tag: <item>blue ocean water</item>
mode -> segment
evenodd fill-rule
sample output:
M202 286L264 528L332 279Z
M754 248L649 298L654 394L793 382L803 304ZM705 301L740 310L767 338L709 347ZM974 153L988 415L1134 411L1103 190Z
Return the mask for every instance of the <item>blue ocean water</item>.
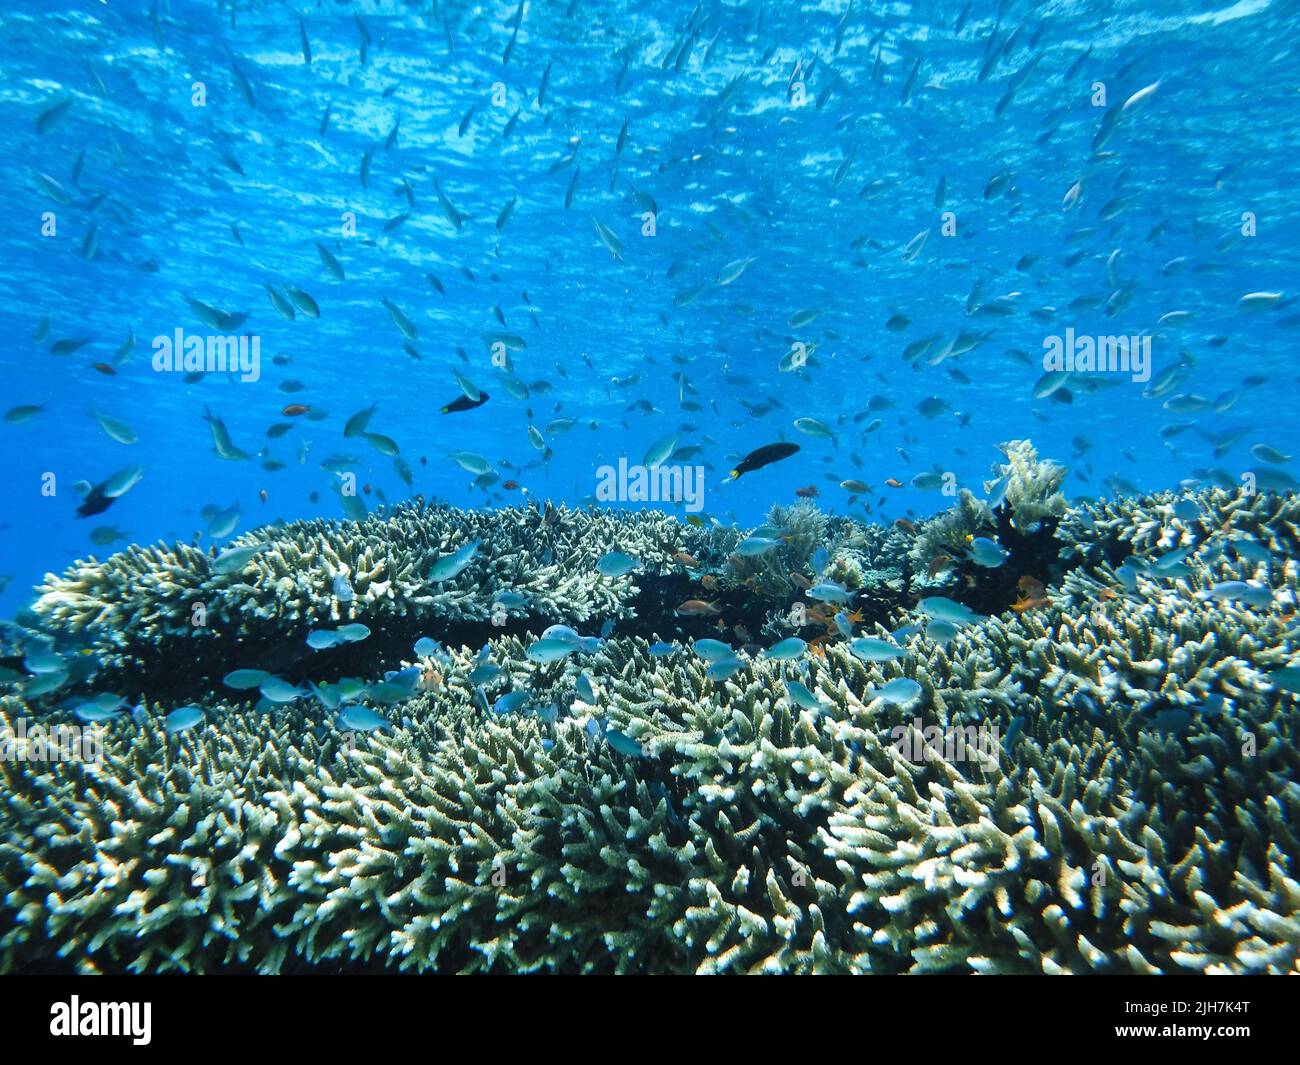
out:
M1285 471L1296 440L1294 369L1297 186L1296 9L1278 2L763 4L214 2L10 4L0 15L3 168L12 211L0 237L0 292L7 324L0 352L5 505L0 527L0 612L12 617L43 573L135 543L212 538L212 513L239 506L233 536L276 519L345 515L337 474L320 463L342 453L368 509L418 493L481 509L536 499L580 505L595 497L601 465L642 462L652 445L675 437L669 460L704 469L703 515L747 525L812 486L823 509L886 521L938 511L952 500L911 481L933 471L981 494L1001 441L1025 438L1072 470L1065 489L1074 498L1239 480L1264 462ZM259 379L156 371L154 340L176 333L257 337ZM1150 338L1149 374L1081 371L1043 383L1045 344L1071 335ZM77 518L83 490L136 463L142 478L100 514ZM784 439L800 452L733 482L726 477L743 454ZM374 404L369 430L391 439L411 474L407 485L383 441L342 435L347 418ZM456 450L484 455L497 474L485 487L446 456ZM205 411L221 418L242 458L219 457ZM481 407L443 415L441 407L476 389L491 396Z

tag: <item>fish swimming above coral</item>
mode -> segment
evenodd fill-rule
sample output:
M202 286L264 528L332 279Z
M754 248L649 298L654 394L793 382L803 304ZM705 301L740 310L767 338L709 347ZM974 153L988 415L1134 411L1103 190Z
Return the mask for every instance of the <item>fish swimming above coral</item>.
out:
M779 442L762 446L743 457L729 475L734 480L739 479L743 474L752 472L791 456L800 450L799 445L786 442Z

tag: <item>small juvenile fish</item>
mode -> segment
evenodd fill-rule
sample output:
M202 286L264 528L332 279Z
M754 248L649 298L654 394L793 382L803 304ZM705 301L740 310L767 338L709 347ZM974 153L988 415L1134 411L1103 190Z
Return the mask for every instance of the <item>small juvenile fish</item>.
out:
M957 636L957 628L950 622L939 620L934 620L927 625L925 633L928 638L944 647Z
M1243 312L1252 312L1274 307L1281 299L1284 293L1280 292L1261 291L1244 294L1238 301L1238 309Z
M548 639L544 638L529 646L525 653L528 660L538 663L547 664L559 661L574 653L578 649L578 645L564 640Z
M740 278L754 261L756 257L748 257L741 259L735 260L725 265L720 271L715 280L717 285L722 286L730 285Z
M303 314L311 318L320 318L320 309L315 300L305 291L293 285L285 284L285 291L289 298Z
M69 663L60 655L51 651L39 651L28 654L24 659L24 666L29 672L37 675L62 673L67 671Z
M816 697L814 693L799 681L787 680L785 684L788 696L797 705L815 712L821 712L826 710L829 704L824 703Z
M491 471L492 467L488 460L481 455L471 452L452 452L447 456L465 471L472 474L481 475Z
M496 220L496 227L498 231L502 231L508 222L518 201L517 195L512 197L508 203L501 210Z
M437 583L453 579L461 573L471 562L479 546L479 541L471 541L453 553L439 558L430 569L428 580Z
M61 123L73 103L73 98L69 96L49 107L38 116L36 123L37 132L42 135L51 131Z
M805 434L831 440L838 447L836 434L820 421L811 417L801 417L793 421L794 427Z
M1267 563L1272 561L1272 553L1265 547L1254 540L1245 538L1238 538L1230 541L1232 549L1240 556L1254 562Z
M322 650L332 648L347 641L336 631L332 630L313 630L307 635L306 644L314 650Z
M305 691L276 676L270 676L259 688L260 693L270 702L280 704L292 702L304 695Z
M249 546L230 548L222 552L211 562L211 568L214 573L224 575L232 574L243 570L254 557L265 548L266 544L258 544Z
M382 455L389 457L394 457L398 455L400 450L398 444L390 437L377 433L366 432L361 434L371 446Z
M341 281L346 279L344 271L341 265L335 256L323 245L317 242L316 246L320 258L323 264L332 276Z
M381 297L381 301L388 312L392 320L404 337L409 340L417 339L419 335L418 329L410 319L406 317L399 307L385 297Z
M128 445L137 442L138 437L132 428L125 422L106 414L92 411L91 414L105 434L115 441Z
M597 562L597 571L607 577L616 578L629 574L641 565L637 560L622 552L615 551L604 554Z
M204 717L202 710L194 706L186 706L168 713L164 720L164 728L168 736L188 731L202 722Z
M645 752L639 743L616 729L607 728L604 734L609 745L618 753L631 757L645 757Z
M296 316L294 309L290 302L269 283L265 283L264 286L273 307L281 316L288 320L294 320Z
M906 654L905 650L878 638L870 637L860 637L850 641L849 646L850 651L857 657L868 662L882 662L894 660L902 657Z
M341 728L346 731L367 732L391 728L390 722L375 711L363 706L349 706L339 713L337 720Z
M1293 457L1265 444L1257 444L1251 447L1251 453L1258 459L1263 462L1280 465L1289 463Z
M266 671L254 669L237 669L227 674L223 679L223 683L228 687L238 690L246 690L261 687L272 675Z
M1223 602L1237 600L1255 607L1266 608L1272 604L1272 594L1269 589L1234 580L1221 582L1212 586L1206 593L1207 597Z
M809 597L820 601L846 605L850 600L851 594L842 583L830 581L823 581L812 586L806 593Z
M722 681L728 679L740 670L746 668L746 662L736 657L728 657L712 662L706 669L706 677L712 681Z
M908 678L899 677L892 680L873 692L876 696L896 705L904 705L911 702L921 694L922 689L919 683Z
M971 540L968 555L968 560L983 568L996 568L1000 566L1006 561L1007 553L1001 546L991 539L984 537L976 537Z
M706 661L711 663L734 657L734 650L729 644L713 639L704 638L694 641L693 646L694 652Z
M914 261L919 255L923 249L927 241L930 231L926 229L915 235L904 247L902 251L902 260L907 263Z
M599 239L613 255L616 260L623 262L623 247L621 241L613 231L598 219L593 216L593 220Z
M931 618L946 621L959 626L972 623L976 621L984 620L984 616L973 613L968 607L947 598L937 596L922 599L919 604L921 611Z
M5 423L18 425L29 421L45 409L42 405L22 405L11 408L4 416Z
M513 712L523 706L529 698L529 693L525 691L511 691L500 696L492 706L492 712L498 715Z
M797 658L807 650L807 642L797 637L789 637L780 641L764 652L764 657L777 661L791 661Z
M82 722L88 724L95 724L109 721L121 715L122 709L107 709L94 703L86 703L74 710L74 715Z
M1125 101L1120 110L1120 114L1125 114L1142 105L1153 96L1161 85L1161 81L1157 81L1135 92Z
M476 667L469 675L470 683L476 685L486 684L500 676L505 672L504 668L493 663L485 663Z

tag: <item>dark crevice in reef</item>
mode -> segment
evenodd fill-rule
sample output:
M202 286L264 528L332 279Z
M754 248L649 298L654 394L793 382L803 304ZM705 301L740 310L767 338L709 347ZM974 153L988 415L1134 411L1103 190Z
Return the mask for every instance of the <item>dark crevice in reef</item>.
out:
M521 617L511 615L503 626L484 621L423 617L385 617L381 624L367 618L358 619L371 626L371 635L362 641L314 652L305 642L310 630L335 624L322 620L269 635L224 635L219 628L197 629L190 639L157 644L140 643L133 647L131 665L100 670L95 679L94 689L120 690L132 698L147 692L151 698L163 703L199 699L212 691L229 700L256 699L256 692L241 693L225 687L221 679L234 669L263 669L295 683L333 681L349 676L375 680L378 672L415 660L414 642L425 635L450 648L479 647L503 635L535 640L555 619L537 616ZM638 593L628 601L636 616L618 619L610 636L643 638L649 641L712 637L734 640L733 627L738 624L757 635L773 603L748 599L744 588L717 593L711 601L718 605L719 614L700 617L675 614L676 608L701 593L689 574L672 573L663 575L638 574ZM573 626L584 635L598 635L604 619Z
M1006 508L996 512L999 520L996 539L1008 556L1000 567L988 568L965 562L958 567L959 582L952 596L977 613L996 615L1011 609L1023 595L1017 585L1022 576L1031 578L1046 586L1058 583L1066 568L1057 556L1062 544L1055 538L1058 519L1046 518L1034 532L1020 532L1012 523Z
M117 690L133 701L147 695L162 704L198 701L211 693L231 701L257 699L257 693L231 690L222 681L234 669L263 669L297 684L331 681L350 676L373 681L381 672L415 660L414 642L425 635L450 648L478 648L494 638L513 635L528 642L556 621L553 617L509 615L503 626L484 620L408 616L360 617L372 633L361 641L315 652L305 644L309 631L337 624L321 619L273 631L226 634L220 625L194 629L192 637L134 643L128 663L102 668L85 691ZM792 587L788 600L757 594L743 584L721 585L706 592L699 583L700 570L640 573L634 577L637 593L626 602L635 615L617 619L610 636L686 642L706 637L724 640L752 652L774 641L762 630L772 612L799 600L816 605ZM999 508L997 538L1008 554L1003 566L986 569L965 561L954 564L955 579L946 589L924 593L949 595L982 614L998 614L1011 608L1019 597L1017 576L1027 574L1046 585L1058 582L1066 568L1058 557L1057 521L1049 518L1031 533L1016 530L1005 508ZM847 605L829 605L830 611L858 611L857 631L869 631L872 625L897 626L900 611L912 610L922 596L905 591L917 577L907 556L892 560L903 573L898 589L883 587L858 590ZM809 641L833 630L833 626L812 621L794 631ZM699 615L677 613L682 603L704 599L712 610ZM598 635L605 619L596 616L588 623L575 626L583 635ZM21 658L4 663L21 670ZM79 690L69 685L63 695Z

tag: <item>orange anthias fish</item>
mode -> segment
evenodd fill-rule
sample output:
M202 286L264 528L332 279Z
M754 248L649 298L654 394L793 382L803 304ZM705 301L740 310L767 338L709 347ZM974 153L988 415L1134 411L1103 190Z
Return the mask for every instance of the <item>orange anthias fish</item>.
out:
M884 483L891 488L899 488L903 487L902 482L892 478L887 478Z
M698 567L699 561L685 551L679 551L674 554L674 559L685 567L692 568Z
M915 524L906 518L900 518L895 521L895 526L910 535L915 535L917 531Z
M833 619L837 609L831 606L819 604L806 609L806 613L809 623L827 625L833 627Z
M797 497L808 499L817 498L819 494L818 488L814 483L804 487L799 487L794 490Z
M721 607L714 602L692 599L683 603L676 608L676 614L684 616L715 616L721 613Z
M1020 577L1017 583L1017 588L1019 592L1023 597L1032 598L1037 598L1043 595L1045 588L1044 584L1035 577L1029 575L1025 575Z
M941 554L936 556L930 562L927 571L928 576L932 578L952 565L952 559L946 555Z

